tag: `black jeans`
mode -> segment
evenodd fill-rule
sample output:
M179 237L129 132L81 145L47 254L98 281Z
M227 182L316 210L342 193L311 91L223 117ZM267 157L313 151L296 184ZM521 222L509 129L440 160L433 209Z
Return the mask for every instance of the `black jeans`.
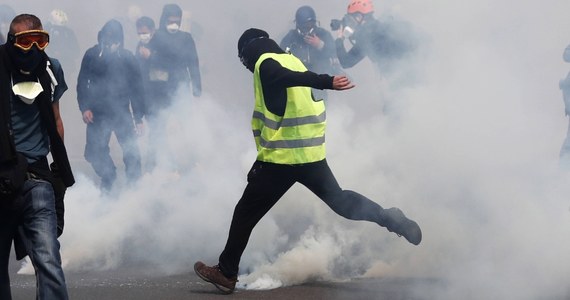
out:
M116 178L116 167L111 157L109 144L113 131L122 149L126 175L128 182L134 182L141 176L141 158L136 138L135 126L132 118L130 112L116 113L118 112L110 113L110 117L102 113L94 113L94 122L87 124L86 135L86 143L84 156L88 162L90 162L95 172L102 179L102 185L106 188L110 188Z
M300 165L282 165L256 161L248 174L248 183L242 196L235 208L227 242L225 248L219 258L219 266L226 277L235 277L238 273L240 259L254 227L260 220L294 183L298 182L304 185L321 199L336 213L348 219L372 221L382 225L382 207L364 196L352 191L341 189L328 165L325 159L318 162Z

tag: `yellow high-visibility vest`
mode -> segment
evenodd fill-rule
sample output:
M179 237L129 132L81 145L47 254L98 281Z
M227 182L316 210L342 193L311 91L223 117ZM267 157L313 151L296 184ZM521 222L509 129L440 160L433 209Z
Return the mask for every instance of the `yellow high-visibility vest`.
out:
M310 87L293 87L287 88L287 101L284 116L279 116L272 113L266 108L259 72L259 67L264 60L270 58L274 59L284 67L293 71L303 72L308 70L299 59L290 54L264 53L255 64L254 77L255 105L252 120L252 128L258 152L257 160L280 164L301 164L315 162L325 159L325 139L326 117L324 101L314 101L312 96Z

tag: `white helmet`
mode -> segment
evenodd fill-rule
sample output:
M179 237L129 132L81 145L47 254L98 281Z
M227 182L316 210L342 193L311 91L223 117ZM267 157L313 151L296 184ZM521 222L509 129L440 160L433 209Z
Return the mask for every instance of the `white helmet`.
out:
M66 25L68 21L68 19L67 15L63 10L59 9L55 9L51 11L49 20L52 24L62 26Z

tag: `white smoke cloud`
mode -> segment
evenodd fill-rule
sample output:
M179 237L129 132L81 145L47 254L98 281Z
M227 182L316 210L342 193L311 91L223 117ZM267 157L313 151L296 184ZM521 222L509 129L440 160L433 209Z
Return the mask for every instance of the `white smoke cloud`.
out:
M397 206L421 225L425 237L417 248L374 224L346 221L332 212L316 197L302 187L295 186L256 227L242 259L240 283L243 288L264 289L321 280L344 280L363 277L433 278L443 283L429 288L418 286L414 294L423 299L539 299L568 297L570 269L570 231L569 174L558 167L558 152L567 128L558 82L570 69L561 60L562 49L570 42L570 19L566 0L529 3L484 0L475 2L376 0L377 15L394 15L408 21L425 36L420 57L410 63L419 76L415 85L401 88L379 73L368 59L348 71L358 88L345 92L331 92L328 107L328 161L342 187L356 190L386 207ZM236 59L236 41L244 28L262 27L278 39L291 27L295 9L302 4L311 4L325 29L330 19L342 17L347 2L253 1L181 4L205 30L196 43L201 61L205 95L199 99L182 98L172 111L169 138L179 164L178 173L160 170L145 175L137 185L118 194L100 196L92 169L83 162L84 130L75 101L74 84L62 101L67 143L76 168L77 184L68 191L65 233L61 240L66 270L118 268L125 264L148 264L165 273L188 271L196 259L215 264L225 242L233 209L245 185L245 176L256 155L249 127L253 97L251 76ZM56 5L68 11L69 23L79 35L83 51L95 43L97 30L111 17L126 16L128 3L55 1L9 2L17 11L29 10L43 17ZM142 12L158 20L163 2L141 4ZM121 174L120 153L114 144L114 155Z

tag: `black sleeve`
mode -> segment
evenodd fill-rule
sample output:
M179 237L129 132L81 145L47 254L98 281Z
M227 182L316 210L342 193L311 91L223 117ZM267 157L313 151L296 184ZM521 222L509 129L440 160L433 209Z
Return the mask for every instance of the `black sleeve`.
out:
M89 94L89 81L92 75L91 67L93 58L91 54L93 49L88 49L84 55L82 60L77 81L77 88L76 86L78 104L81 112L84 112L91 109L91 105L90 101L92 101L91 97Z
M365 56L360 47L356 44L347 52L344 46L344 40L339 38L335 40L336 47L336 51L338 59L340 63L343 68L350 68L352 67L362 60Z
M282 66L276 61L270 58L263 61L260 66L260 78L264 87L277 88L285 88L299 86L311 87L318 89L332 89L332 85L333 77L326 74L317 74L311 71L299 72L292 71Z
M134 119L136 124L142 123L142 119L144 114L145 95L142 75L141 73L140 66L134 55L128 52L128 64L130 71L131 75L130 79L132 84L131 85L131 97L130 101Z

